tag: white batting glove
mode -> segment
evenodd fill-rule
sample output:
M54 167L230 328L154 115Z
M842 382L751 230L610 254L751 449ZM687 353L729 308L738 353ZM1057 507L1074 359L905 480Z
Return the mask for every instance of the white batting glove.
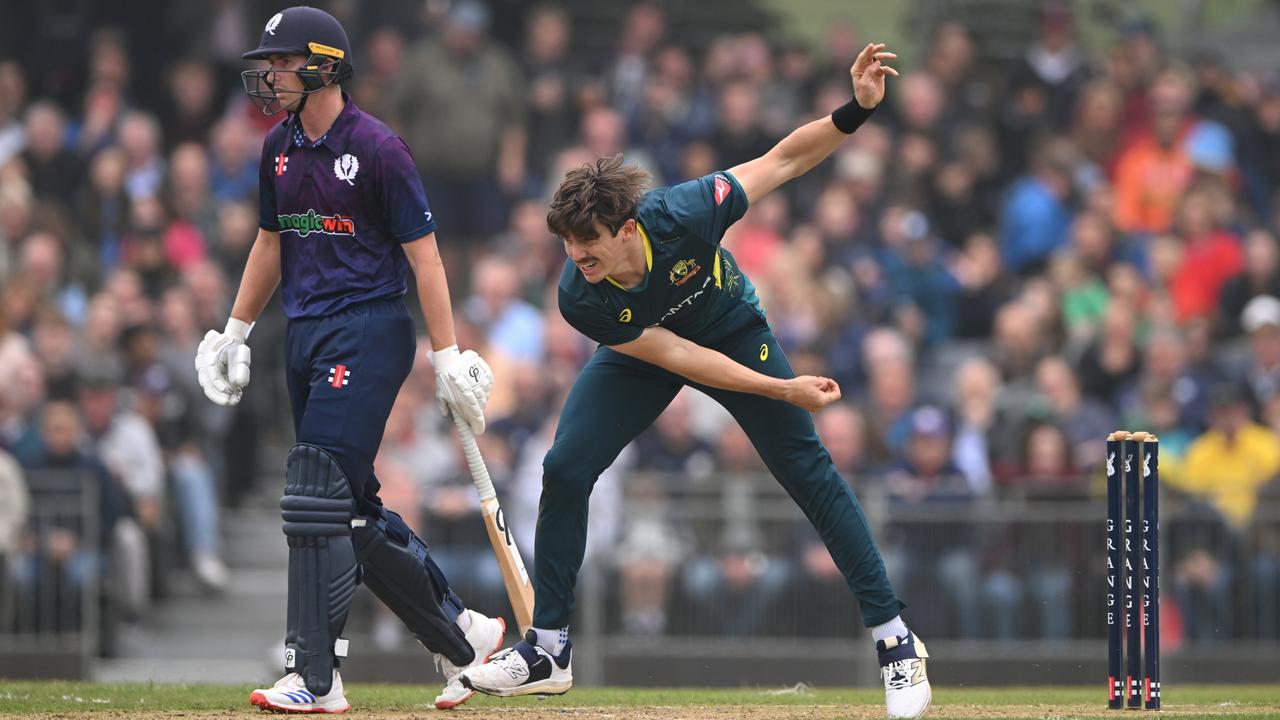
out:
M252 325L230 317L224 332L208 331L198 348L195 361L199 384L208 398L219 405L234 406L240 401L243 391L250 379L251 352L245 341Z
M493 382L492 370L478 354L471 350L460 353L456 345L433 352L433 360L436 376L436 392L442 415L447 417L450 410L466 421L476 435L482 434L485 429L484 412Z

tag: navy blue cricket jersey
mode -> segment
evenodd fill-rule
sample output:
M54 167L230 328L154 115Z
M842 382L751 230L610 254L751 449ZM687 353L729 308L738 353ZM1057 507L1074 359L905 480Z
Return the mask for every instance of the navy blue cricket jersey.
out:
M407 260L400 244L421 238L437 229L418 173L407 145L382 122L359 109L344 91L345 107L327 133L316 141L305 138L299 118L292 114L268 133L263 144L259 181L260 228L281 233L281 288L285 315L290 318L327 316L350 306L374 300L402 296L406 291Z

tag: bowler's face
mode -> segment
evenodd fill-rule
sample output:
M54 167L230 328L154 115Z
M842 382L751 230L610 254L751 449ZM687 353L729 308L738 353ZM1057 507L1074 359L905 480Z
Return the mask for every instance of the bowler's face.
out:
M634 233L634 220L628 220L617 233L612 233L602 224L596 223L597 238L584 240L569 236L563 238L566 253L575 264L588 282L594 284L600 282L607 276L616 272L623 255L623 238L629 232Z

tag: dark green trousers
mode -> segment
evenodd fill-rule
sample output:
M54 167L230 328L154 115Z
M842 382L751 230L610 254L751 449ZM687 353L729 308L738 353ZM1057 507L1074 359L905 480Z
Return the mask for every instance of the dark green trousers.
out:
M770 470L818 531L857 600L866 627L893 619L903 607L890 586L882 559L859 504L818 438L810 412L779 400L699 386L658 367L601 346L580 374L561 413L554 443L544 460L544 478L536 531L534 581L536 596L534 626L548 629L566 626L575 606L574 589L586 546L589 496L598 477L639 433L649 427L685 384L701 390L725 407L742 427ZM724 340L708 345L737 361L769 376L789 378L795 375L768 326L758 318Z

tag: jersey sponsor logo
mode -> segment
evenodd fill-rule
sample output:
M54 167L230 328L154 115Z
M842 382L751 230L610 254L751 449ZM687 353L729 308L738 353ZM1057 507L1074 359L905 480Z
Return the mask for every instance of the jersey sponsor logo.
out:
M353 154L344 154L335 160L333 169L336 177L340 180L345 181L350 185L354 185L353 181L359 169L359 161Z
M282 13L277 13L269 19L265 27L265 32L273 36L275 35L275 31L284 17Z
M699 290L686 297L675 306L670 308L659 321L659 325L683 309L691 306L696 299L704 293L707 286L712 282L712 278L707 277Z
M288 157L286 153L281 153L276 157L275 174L278 176L282 176L287 170Z
M632 319L633 315L630 308L624 308L619 315L619 322L624 323L629 323Z
M717 174L714 179L714 192L715 202L717 206L721 205L724 200L729 194L731 190L731 185L727 178L722 175Z
M677 261L669 273L670 283L678 287L682 285L699 272L701 268L695 260L691 258L690 259Z
M353 236L357 233L353 219L339 214L327 216L318 214L312 209L303 214L279 214L277 218L281 231L290 230L297 232L300 237L305 237L313 232L331 235L340 235Z
M767 344L762 344L760 348L759 354L759 358L762 362L767 360L769 353L769 349Z

